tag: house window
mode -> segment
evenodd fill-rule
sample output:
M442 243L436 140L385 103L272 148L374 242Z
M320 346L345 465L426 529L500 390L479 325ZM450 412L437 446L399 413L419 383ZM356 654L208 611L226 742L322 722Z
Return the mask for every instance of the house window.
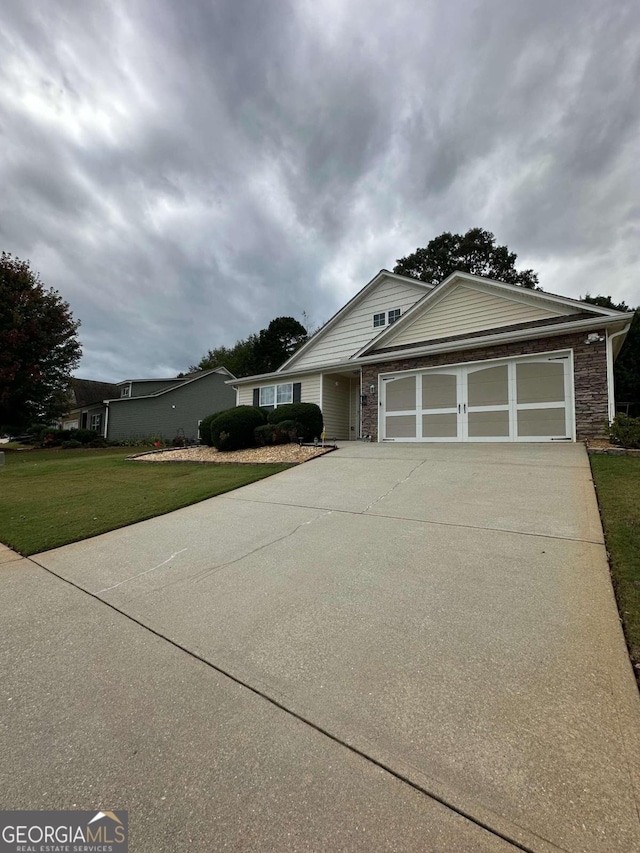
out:
M130 385L126 385L121 388L121 397L129 397L130 395L131 387Z
M293 383L286 383L277 385L261 387L259 391L259 406L265 408L274 408L279 405L288 404L293 402Z
M397 320L401 314L401 309L393 309L388 312L388 323L391 324Z
M101 413L91 414L90 425L90 429L99 432L101 429L102 417Z
M373 327L376 328L383 327L385 324L385 313L384 312L380 313L375 313L373 316Z

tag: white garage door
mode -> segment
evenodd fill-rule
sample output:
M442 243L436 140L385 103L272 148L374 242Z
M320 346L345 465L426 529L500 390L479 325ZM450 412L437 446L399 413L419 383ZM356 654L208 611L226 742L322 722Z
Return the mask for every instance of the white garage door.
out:
M573 424L571 355L567 352L499 361L479 362L474 364L382 375L380 393L381 435L384 441L528 441L573 440Z

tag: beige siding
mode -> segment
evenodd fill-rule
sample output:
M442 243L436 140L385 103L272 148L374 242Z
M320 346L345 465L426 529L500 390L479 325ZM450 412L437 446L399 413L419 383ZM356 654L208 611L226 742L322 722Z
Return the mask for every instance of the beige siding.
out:
M462 285L458 285L431 308L425 308L424 313L419 312L414 321L397 335L386 339L384 346L407 344L447 337L459 334L469 334L478 331L554 317L566 313L564 309L530 304Z
M293 377L283 377L280 382L301 382L301 402L307 402L321 405L320 392L320 384L321 380L320 373ZM255 384L239 386L238 400L237 405L253 405L253 389L276 384L274 380L269 381L257 382Z
M360 437L359 410L359 397L361 393L361 387L360 378L351 380L350 395L350 439L354 440Z
M322 403L323 420L327 439L349 440L350 436L350 378L332 374L325 374L323 378Z
M429 291L424 288L413 284L385 278L354 306L328 331L320 336L291 366L296 368L328 364L347 359L380 333L384 327L373 328L373 314L398 308L404 313Z

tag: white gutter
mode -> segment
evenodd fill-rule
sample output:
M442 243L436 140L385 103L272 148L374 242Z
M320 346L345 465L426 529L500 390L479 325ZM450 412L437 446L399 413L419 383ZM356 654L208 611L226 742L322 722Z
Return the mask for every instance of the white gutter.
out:
M105 405L105 413L104 434L103 436L106 441L107 439L108 423L109 413L109 401L103 401Z
M610 424L615 416L615 392L614 369L613 347L612 343L613 339L621 335L626 335L630 329L631 325L629 322L622 330L609 334L607 331L606 350L607 374L608 396L608 416Z

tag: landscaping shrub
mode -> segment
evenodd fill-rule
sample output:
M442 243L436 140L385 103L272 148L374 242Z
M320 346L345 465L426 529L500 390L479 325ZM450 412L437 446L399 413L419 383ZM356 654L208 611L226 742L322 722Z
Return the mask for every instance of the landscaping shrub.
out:
M88 442L88 447L93 448L104 448L109 446L109 442L102 437L98 435L97 437Z
M275 444L274 438L275 426L271 424L263 424L254 428L254 437L256 445L260 447Z
M186 442L184 437L182 436L177 436L175 437L174 437L171 443L173 448L181 448L185 446Z
M83 446L82 442L74 439L69 439L71 440L66 440L61 442L61 447L66 450L69 449L73 449L82 448Z
M303 432L302 426L293 421L283 421L277 424L265 424L257 427L254 431L255 442L259 446L285 444L297 440L299 434Z
M609 437L612 444L618 445L623 447L636 449L640 448L640 418L634 418L622 413L618 413L612 422L609 427Z
M218 413L209 426L210 444L221 451L235 450L255 446L255 437L254 432L256 428L264 423L264 414L259 408L250 406L240 406Z
M68 440L75 440L80 442L83 444L87 444L100 437L97 431L89 429L71 429L71 430L62 431L68 434Z
M213 446L211 439L210 427L212 422L217 418L219 413L214 413L204 418L200 424L200 437L201 441L209 446Z
M301 426L302 433L300 436L306 441L313 441L315 437L320 438L323 428L323 421L321 409L316 404L308 403L293 403L279 406L270 412L268 418L269 423L275 424L285 421L293 421Z
M288 441L297 441L299 437L302 438L305 432L304 427L302 424L294 420L284 420L277 424L278 429L287 436Z

